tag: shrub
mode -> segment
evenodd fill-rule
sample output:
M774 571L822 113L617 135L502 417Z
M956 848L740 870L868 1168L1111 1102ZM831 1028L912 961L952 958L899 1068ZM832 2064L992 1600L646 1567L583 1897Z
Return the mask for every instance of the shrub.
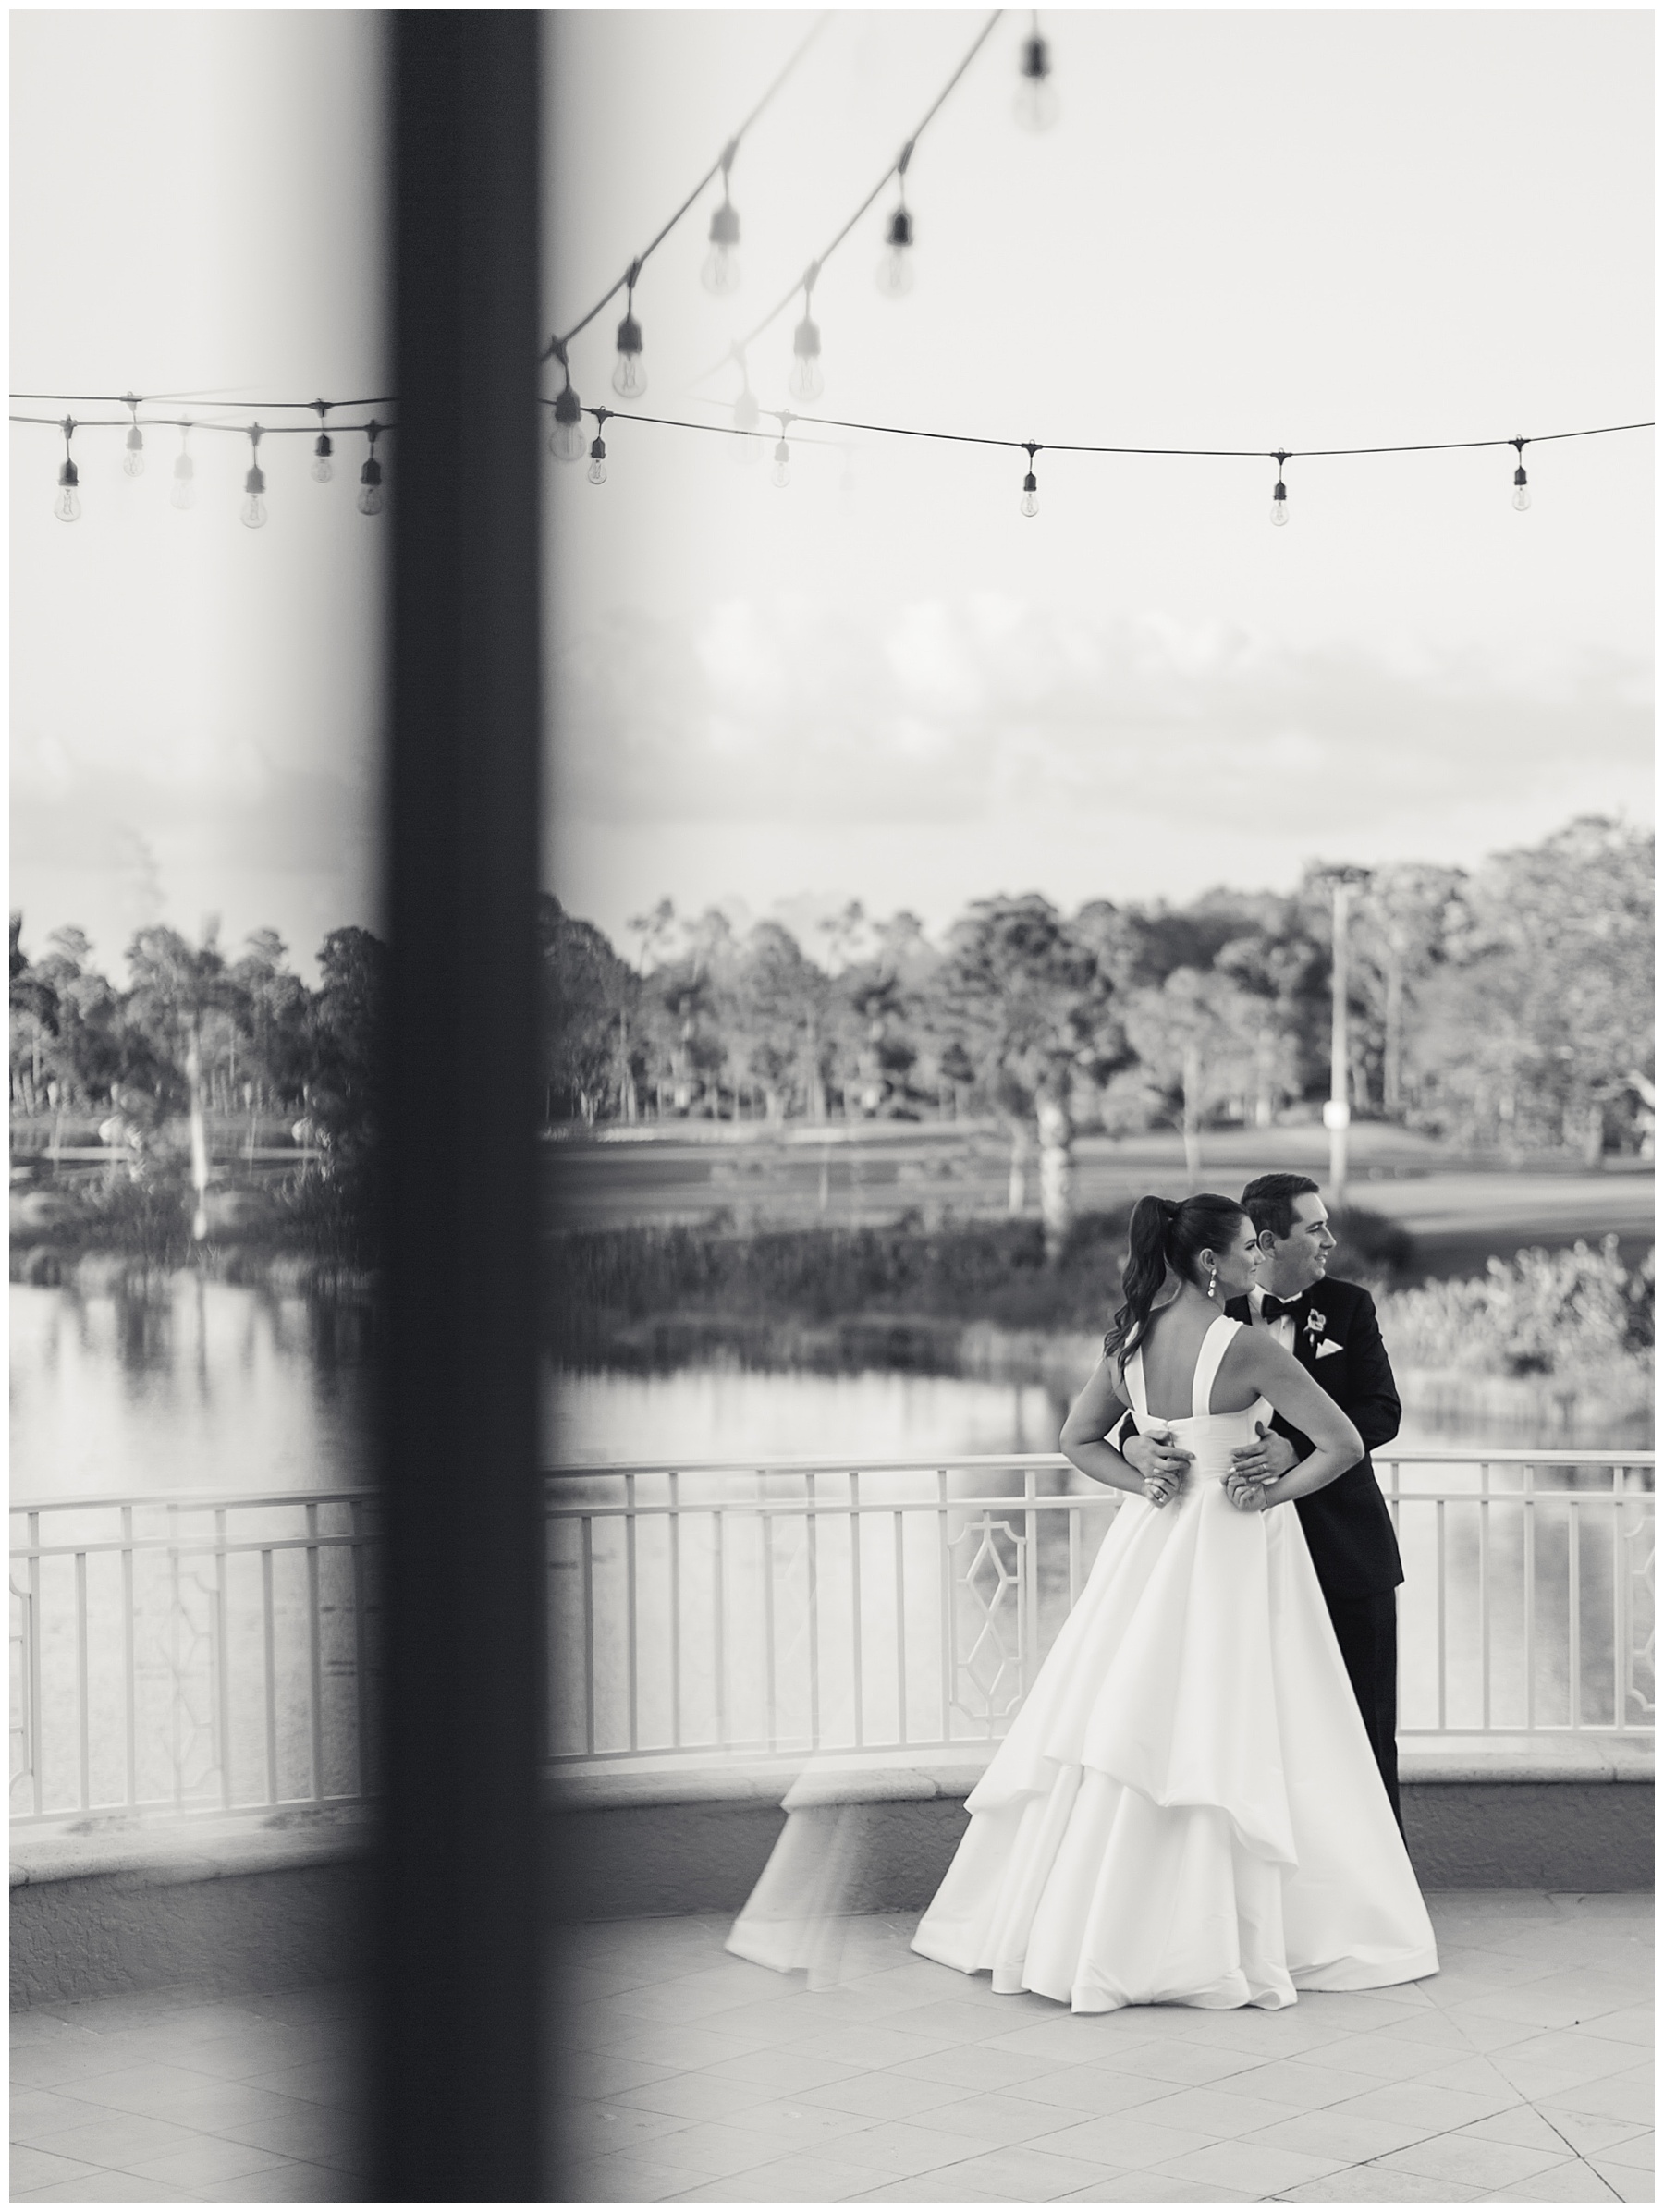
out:
M1118 1299L1127 1213L1122 1210L1078 1219L1058 1265L1046 1267L1041 1225L1026 1219L960 1222L926 1229L916 1214L886 1227L716 1233L708 1227L585 1231L557 1239L551 1251L550 1314L557 1340L575 1350L593 1341L606 1316L632 1321L699 1307L740 1316L820 1321L858 1314L895 1314L994 1322L1015 1327L1100 1330Z
M1396 1363L1437 1370L1459 1365L1473 1372L1510 1375L1584 1374L1621 1359L1644 1356L1652 1347L1652 1263L1627 1269L1620 1257L1618 1238L1609 1235L1597 1251L1580 1240L1568 1251L1522 1250L1511 1263L1492 1257L1482 1277L1437 1283L1392 1294L1382 1302L1382 1323Z
M1417 1255L1413 1234L1399 1222L1364 1207L1341 1206L1331 1218L1331 1228L1339 1241L1330 1260L1328 1273L1342 1281L1364 1282L1378 1289L1389 1289L1413 1271Z

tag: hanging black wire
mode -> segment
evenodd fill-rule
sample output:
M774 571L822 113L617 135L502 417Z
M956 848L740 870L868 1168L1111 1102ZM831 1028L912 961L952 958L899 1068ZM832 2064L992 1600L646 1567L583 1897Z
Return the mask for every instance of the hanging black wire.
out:
M691 380L695 386L730 362L736 350L744 352L814 282L833 252L842 244L892 179L904 173L919 138L947 101L994 30L1004 11L995 9L896 157L826 247L808 263L804 275L799 276L773 308L718 361Z
M114 395L21 394L8 393L8 399L15 403L53 402L66 404L149 405L173 403L190 403L227 409L265 411L304 409L314 413L321 405L331 411L340 408L369 407L397 404L391 395L329 402L315 398L302 401L276 401L239 398L219 400L184 392L145 396L128 393Z
M731 135L720 153L674 214L595 304L569 328L552 338L542 359L564 361L564 353L570 341L588 326L627 286L633 286L643 264L677 226L718 174L726 175L741 141L776 96L830 19L833 10L825 10L747 116Z
M141 427L174 427L194 431L219 432L237 436L247 435L247 425L240 422L220 422L196 417L147 415L137 419ZM296 434L315 436L318 431L315 423L263 424L263 435ZM129 421L120 418L77 418L77 428L130 427ZM12 413L8 420L21 423L47 423L54 427L61 427L58 419ZM331 435L346 431L364 431L373 426L370 422L330 423ZM379 431L388 431L396 426L383 422L373 426ZM264 403L305 405L310 410L316 403ZM360 402L332 404L368 404Z
M1045 441L1046 451L1129 457L1279 458L1338 458L1461 450L1515 446L1521 441L1509 437L1329 448L1180 448ZM816 415L797 417L825 427L873 434L957 443L993 448L1028 449L1029 440L831 418ZM1541 434L1523 440L1527 445L1632 432L1655 427L1651 420ZM671 426L703 430L720 426L642 417Z

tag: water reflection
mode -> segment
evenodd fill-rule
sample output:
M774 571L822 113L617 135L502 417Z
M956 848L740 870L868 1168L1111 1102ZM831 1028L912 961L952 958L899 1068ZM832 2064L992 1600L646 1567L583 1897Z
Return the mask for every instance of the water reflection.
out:
M12 1482L14 1497L118 1496L143 1492L354 1487L373 1481L370 1405L371 1310L365 1301L222 1283L186 1275L116 1277L105 1288L11 1286ZM1052 1451L1068 1402L1085 1377L1070 1364L1036 1363L1024 1372L968 1375L919 1369L771 1370L713 1349L707 1338L695 1361L665 1370L545 1371L545 1456L558 1463L737 1461L848 1455L852 1462ZM1519 1448L1566 1440L1585 1448L1640 1445L1629 1424L1554 1439L1519 1424L1425 1420L1410 1410L1398 1440L1399 1449Z
M10 1302L12 1495L16 1498L354 1487L373 1480L369 1418L370 1314L362 1303L219 1283L185 1274L114 1281L105 1290L12 1285Z
M914 1373L801 1374L760 1372L708 1359L696 1368L656 1374L549 1371L545 1428L557 1463L592 1465L628 1460L765 1460L848 1454L854 1462L1054 1451L1065 1405L1055 1387L1043 1382L1000 1382Z

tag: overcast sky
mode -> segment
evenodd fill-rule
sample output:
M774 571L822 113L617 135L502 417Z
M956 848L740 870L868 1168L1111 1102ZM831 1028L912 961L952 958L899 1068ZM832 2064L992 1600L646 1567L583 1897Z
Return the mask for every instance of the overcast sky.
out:
M276 925L305 970L328 928L372 920L383 529L355 511L363 439L342 439L335 482L313 484L310 436L263 441L270 520L258 532L239 523L248 441L200 432L192 439L198 502L189 514L169 506L177 434L149 433L144 475L123 475L123 432L84 430L74 441L84 512L71 526L53 515L63 442L54 431L14 425L11 435L12 904L24 910L28 947L65 922L81 923L114 969L136 926L163 919L194 935L215 913L232 951L252 928ZM18 392L203 394L254 401L385 393L378 19L357 12L61 10L12 14L12 389Z
M868 437L795 448L790 488L732 463L725 440L616 422L604 487L550 460L551 883L614 934L650 902L910 906L937 926L975 895L1039 888L1062 902L1291 883L1306 857L1477 859L1594 808L1650 817L1651 434L1528 448L1533 511L1511 509L1511 451L1290 463L1290 527L1269 528L1270 463L1039 456L1040 517L1020 517L1021 455ZM1651 411L1650 18L1645 12L1171 12L1048 17L1062 119L1045 138L1018 130L1010 108L1024 15L1005 18L913 155L916 288L893 304L873 284L889 193L828 263L815 293L830 416L1057 442L1289 447L1503 436L1636 420ZM266 442L272 522L255 533L237 522L244 447L198 435L198 509L172 511L167 437L136 483L121 475L119 432L78 437L85 515L70 529L52 518L59 439L13 428L14 888L31 939L80 920L112 961L139 920L278 925L304 962L328 926L374 918L371 819L381 533L353 512L358 440L328 488L310 483L306 441ZM385 391L375 17L43 12L13 17L14 390L216 392L238 400ZM723 421L735 373L698 381L840 226L934 97L984 18L949 11L837 15L735 161L744 289L716 302L698 287L708 202L650 261L637 294L654 412ZM618 12L557 18L549 135L549 326L567 327L655 233L803 34L809 16ZM793 309L752 349L751 379L764 406L785 406ZM613 306L573 346L581 397L611 401Z

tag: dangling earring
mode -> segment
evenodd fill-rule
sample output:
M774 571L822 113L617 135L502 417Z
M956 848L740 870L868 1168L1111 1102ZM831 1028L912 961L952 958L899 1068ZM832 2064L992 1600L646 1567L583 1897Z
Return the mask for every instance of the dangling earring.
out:
M1213 1257L1209 1255L1207 1261L1207 1273L1206 1294L1211 1301L1217 1299L1217 1267Z

